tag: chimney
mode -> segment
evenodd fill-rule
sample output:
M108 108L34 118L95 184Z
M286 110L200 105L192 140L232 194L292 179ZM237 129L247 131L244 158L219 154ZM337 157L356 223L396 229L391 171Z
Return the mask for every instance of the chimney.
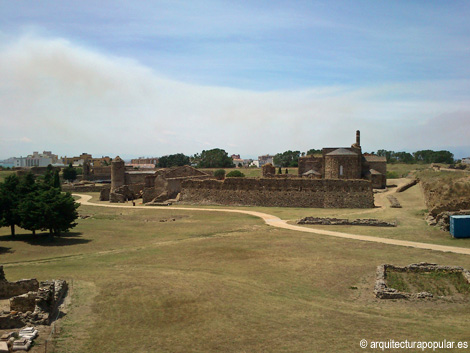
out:
M360 146L360 132L358 129L356 132L356 145L359 146Z

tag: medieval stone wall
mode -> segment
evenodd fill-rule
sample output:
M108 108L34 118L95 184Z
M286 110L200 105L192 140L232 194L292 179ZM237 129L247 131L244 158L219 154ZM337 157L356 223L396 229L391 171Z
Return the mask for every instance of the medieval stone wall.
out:
M148 175L149 177L149 173L145 173L131 172L133 173L126 172L125 175L125 185L138 184L145 184L145 180Z
M281 179L273 178L229 178L223 181L211 180L188 180L182 181L181 201L189 203L258 206L295 207L336 208L374 208L374 200L370 182L365 180L327 180L292 178Z
M369 169L373 169L383 174L384 175L386 175L387 171L387 167L386 162L373 161L369 161L365 164L367 165Z
M35 279L28 279L26 280L21 280L13 282L9 282L5 280L0 282L0 298L8 298L19 295L27 293L31 291L37 291L39 287L39 282Z
M324 177L327 179L361 179L361 168L359 162L359 155L346 155L344 156L325 156L325 166ZM342 170L342 176L341 173L341 168Z
M300 176L304 173L309 171L313 169L317 171L322 175L323 175L323 157L321 156L306 156L304 157L300 157L298 161L298 175Z
M107 189L109 194L110 185L109 184L105 185L68 185L64 184L63 186L62 184L62 191L65 191L73 193L76 192L78 193L83 192L100 192L105 189Z

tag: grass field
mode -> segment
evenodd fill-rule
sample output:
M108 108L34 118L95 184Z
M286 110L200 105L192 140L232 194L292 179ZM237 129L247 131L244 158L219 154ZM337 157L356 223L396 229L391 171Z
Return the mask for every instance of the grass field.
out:
M167 209L163 208L136 209L81 206L79 210L82 216L73 232L51 242L45 237L35 237L19 228L15 241L9 237L7 228L0 228L0 254L8 280L34 277L40 279L63 278L73 282L72 303L66 315L60 322L60 334L57 339L57 352L358 352L360 339L380 341L392 339L429 341L444 340L464 341L468 338L467 324L470 311L467 298L458 301L440 300L406 301L376 299L373 294L376 266L383 263L402 265L423 261L470 268L470 260L468 256L334 238L269 227L259 219L247 215ZM427 242L453 243L445 232L436 233L425 224L420 213L424 207L418 186L398 195L404 209L341 210L268 208L249 208L273 214L292 221L306 215L325 216L369 217L399 220L398 228L334 227L342 231Z
M3 182L6 177L10 175L15 174L15 172L14 171L6 170L0 170L0 182Z

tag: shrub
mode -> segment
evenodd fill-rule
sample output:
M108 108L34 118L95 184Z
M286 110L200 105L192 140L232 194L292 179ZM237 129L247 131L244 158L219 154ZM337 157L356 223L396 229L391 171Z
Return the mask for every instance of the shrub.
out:
M394 171L387 171L386 175L387 177L387 179L396 179L400 177L398 173Z
M234 170L230 172L225 176L228 177L245 177L245 175L241 172L238 170Z
M225 177L225 170L223 169L219 169L214 172L214 176L219 180L223 180Z

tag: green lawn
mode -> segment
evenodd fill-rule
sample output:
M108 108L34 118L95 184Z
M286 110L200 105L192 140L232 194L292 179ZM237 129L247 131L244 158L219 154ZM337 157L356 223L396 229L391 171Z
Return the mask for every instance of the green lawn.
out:
M15 174L15 171L7 170L0 170L0 182L3 182L4 180L7 176Z
M52 242L19 229L16 241L9 237L7 228L0 228L0 253L8 280L35 277L39 279L65 278L73 284L71 292L72 303L66 316L61 320L56 352L359 352L359 340L418 340L422 341L449 340L460 341L468 339L467 323L470 312L468 301L425 300L421 301L378 300L373 295L376 266L383 263L402 265L423 261L470 268L470 256L422 250L342 239L269 227L257 218L245 215L168 209L156 207L146 209L102 208L94 206L80 206L80 214L89 217L80 220L72 233ZM310 215L366 215L372 210L347 210L256 208L289 219ZM400 218L404 225L400 233L416 232L418 219L413 213L415 208L403 208L409 211L409 220ZM399 200L406 206L407 198L414 199L412 187ZM383 230L370 229L382 236Z

